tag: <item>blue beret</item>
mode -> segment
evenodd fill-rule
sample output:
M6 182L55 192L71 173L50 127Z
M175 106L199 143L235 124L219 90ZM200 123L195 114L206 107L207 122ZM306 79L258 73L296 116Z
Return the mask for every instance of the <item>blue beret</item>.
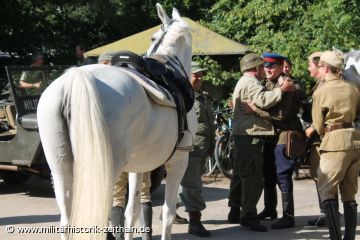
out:
M279 54L275 53L264 52L262 55L262 56L264 60L264 62L271 62L269 63L281 62L285 60L286 58L283 56Z

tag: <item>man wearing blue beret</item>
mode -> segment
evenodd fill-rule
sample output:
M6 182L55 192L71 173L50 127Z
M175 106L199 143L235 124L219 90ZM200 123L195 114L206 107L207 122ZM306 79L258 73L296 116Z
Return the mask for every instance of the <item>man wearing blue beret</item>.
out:
M263 185L263 157L262 153L264 135L269 136L274 135L274 128L272 122L265 119L255 114L243 114L241 106L242 101L250 100L256 105L264 109L268 109L274 106L286 95L286 91L294 91L294 84L290 82L285 82L282 86L271 91L267 91L259 80L263 78L264 73L263 60L259 55L253 53L249 53L240 60L240 67L243 75L239 80L235 87L232 99L233 100L234 112L232 121L233 125L234 153L234 170L230 185L229 201L230 211L228 218L229 222L235 222L239 220L241 225L255 231L263 232L267 231L267 227L261 224L258 219L256 206L261 196Z
M285 157L287 131L299 131L302 135L302 125L297 115L306 97L305 92L300 89L299 85L296 84L297 91L285 94L280 102L276 106L271 108L266 112L258 108L253 105L255 113L264 118L272 121L276 130L277 135L267 138L264 147L264 201L265 209L258 215L260 219L272 219L277 218L277 213L276 209L277 203L276 183L278 183L282 194L283 217L270 226L274 229L281 229L295 226L292 174L294 169L296 158ZM283 72L284 61L288 58L276 53L269 53L265 52L263 55L266 78L265 86L267 90L271 90L282 85L286 81L291 81Z

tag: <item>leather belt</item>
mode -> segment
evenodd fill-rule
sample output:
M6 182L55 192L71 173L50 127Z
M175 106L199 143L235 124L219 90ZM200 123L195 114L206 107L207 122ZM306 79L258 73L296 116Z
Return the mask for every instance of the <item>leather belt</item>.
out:
M327 125L324 130L325 133L331 132L332 131L341 129L352 128L354 127L354 124L352 123L336 123L338 124Z

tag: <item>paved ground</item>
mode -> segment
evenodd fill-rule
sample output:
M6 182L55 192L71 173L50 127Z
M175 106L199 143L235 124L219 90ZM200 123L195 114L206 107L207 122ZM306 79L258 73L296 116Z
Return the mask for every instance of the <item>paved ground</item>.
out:
M227 202L227 198L229 182L227 179L219 178L215 180L210 178L204 182L204 195L207 202L207 208L203 213L203 221L206 227L210 230L212 235L210 239L217 240L224 240L243 239L241 240L262 239L329 239L326 228L306 227L306 222L310 217L318 214L319 212L314 186L312 180L307 180L295 181L295 203L296 227L291 229L281 230L271 230L266 233L258 233L249 231L241 227L237 224L228 224L226 221L228 211ZM58 225L59 218L59 214L49 181L34 177L26 183L18 186L10 185L0 182L0 240L58 240L59 236L55 234L8 234L5 226L12 225L16 227L23 226L27 227L36 226L41 227L45 226ZM164 188L162 185L154 194L154 239L160 239L160 222L159 217L161 209ZM204 238L197 238L187 234L187 225L174 225L173 230L173 239L178 240L193 239L195 240ZM177 212L182 216L186 216L182 207ZM360 239L360 227L358 227L356 239ZM261 211L263 205L261 200L258 207ZM357 201L360 202L360 194L357 194ZM268 221L264 224L270 225L272 221ZM360 213L358 213L358 219L360 219ZM278 208L280 211L280 204Z

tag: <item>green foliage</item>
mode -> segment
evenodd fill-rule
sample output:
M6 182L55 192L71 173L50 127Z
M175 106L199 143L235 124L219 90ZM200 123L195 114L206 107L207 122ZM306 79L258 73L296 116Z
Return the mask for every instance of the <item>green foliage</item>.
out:
M52 62L56 64L71 64L76 62L75 55L75 45L80 42L89 48L97 47L147 29L159 24L154 1L145 0L60 0L56 1L52 0L47 1L35 0L0 0L0 13L1 17L0 26L0 50L15 55L22 60L24 64L28 64L30 53L39 50L46 51L51 57ZM194 19L198 19L204 17L208 8L212 5L214 1L210 0L191 1L187 0L166 0L158 2L164 5L170 15L172 6L179 7L180 13Z
M260 53L267 51L272 51L280 53L290 58L293 63L293 75L306 80L308 86L311 80L308 74L307 67L307 56L316 51L330 50L333 46L345 50L352 48L359 48L360 42L360 25L359 4L358 0L277 0L219 0L212 8L204 22L208 22L207 26L217 32L238 42L249 45L255 52Z
M216 86L227 87L234 87L237 81L240 77L240 72L231 72L223 70L220 64L219 63L208 56L202 57L197 56L192 60L199 62L199 63L201 67L206 69L207 70L205 75L203 78L204 81L209 81L212 85Z

